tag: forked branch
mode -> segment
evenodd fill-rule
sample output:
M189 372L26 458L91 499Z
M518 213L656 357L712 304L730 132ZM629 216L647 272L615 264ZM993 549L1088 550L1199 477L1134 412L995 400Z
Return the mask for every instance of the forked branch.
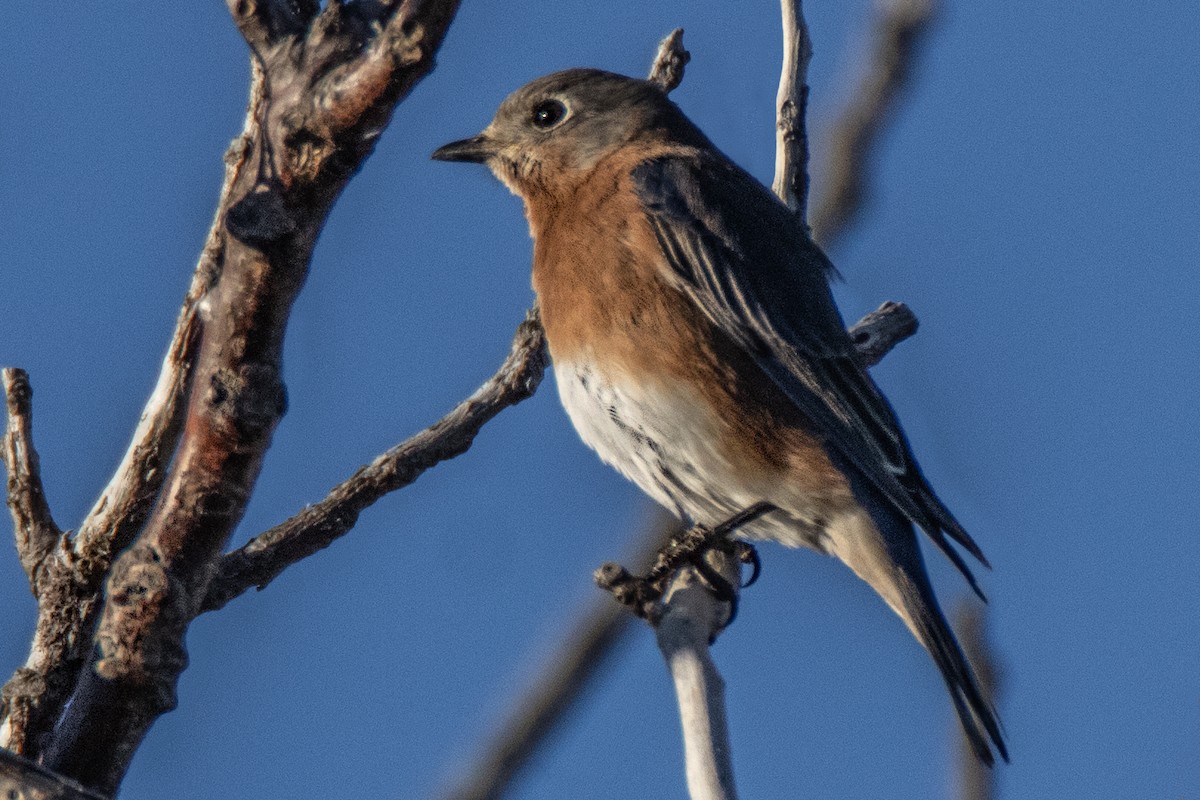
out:
M230 11L254 52L254 80L245 133L230 162L235 174L217 212L217 222L192 286L201 288L197 309L204 325L195 353L188 359L191 391L181 400L182 411L162 415L167 431L183 421L168 472L159 478L152 509L128 549L112 564L95 636L98 658L81 672L73 697L41 756L44 764L105 794L113 794L144 734L157 717L174 706L176 681L186 662L182 635L204 602L217 558L245 509L274 430L287 405L281 370L284 333L293 301L305 279L313 247L334 200L373 149L397 102L433 67L433 57L457 8L457 0L319 4L310 0L229 0ZM184 330L192 319L185 309L173 349L194 341ZM177 381L168 375L159 384L167 398L177 398ZM131 485L152 486L138 465ZM96 523L96 538L104 538L115 526ZM27 727L21 738L28 749L31 731Z

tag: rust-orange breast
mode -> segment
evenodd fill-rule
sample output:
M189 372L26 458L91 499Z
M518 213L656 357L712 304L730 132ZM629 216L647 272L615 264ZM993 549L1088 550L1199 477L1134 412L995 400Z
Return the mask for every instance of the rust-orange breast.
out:
M720 449L750 472L784 474L796 489L848 495L848 488L796 408L744 351L707 319L703 311L669 282L665 259L632 185L630 173L646 152L634 159L626 152L601 162L582 184L553 203L527 199L527 210L535 239L533 278L553 359L557 362L589 363L613 382L648 382L675 389L684 384L703 398L720 422Z

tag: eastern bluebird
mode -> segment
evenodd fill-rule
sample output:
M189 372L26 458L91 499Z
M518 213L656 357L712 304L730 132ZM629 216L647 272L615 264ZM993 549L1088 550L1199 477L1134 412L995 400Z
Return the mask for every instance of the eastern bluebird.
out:
M433 154L434 159L484 163L523 202L534 242L533 279L562 402L582 439L606 461L687 522L714 526L761 500L777 508L744 527L739 535L807 547L838 557L882 596L931 655L940 670L971 745L982 762L993 763L992 748L1008 760L998 722L938 605L923 563L913 524L922 528L979 592L973 576L949 538L986 565L981 550L936 496L920 471L894 413L860 361L829 290L833 266L792 213L763 185L724 156L658 87L648 82L592 69L573 69L538 78L505 99L491 124L477 136L446 145Z

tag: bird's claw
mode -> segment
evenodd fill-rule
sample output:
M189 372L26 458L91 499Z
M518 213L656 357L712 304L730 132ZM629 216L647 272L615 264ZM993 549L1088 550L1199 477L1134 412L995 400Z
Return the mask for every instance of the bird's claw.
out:
M755 583L761 572L761 563L755 547L747 543L731 539L738 528L756 520L777 507L761 501L713 527L695 525L673 537L658 553L653 566L645 577L634 576L620 565L610 562L598 569L594 576L597 585L613 594L617 601L629 607L640 617L653 620L655 606L659 603L673 574L684 565L692 566L717 599L731 605L729 623L736 616L739 590ZM708 562L706 555L711 549L733 555L740 563L752 565L750 578L740 585L732 583Z

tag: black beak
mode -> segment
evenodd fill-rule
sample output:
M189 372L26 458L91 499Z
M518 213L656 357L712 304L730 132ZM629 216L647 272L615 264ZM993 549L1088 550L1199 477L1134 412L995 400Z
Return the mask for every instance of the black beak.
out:
M436 160L461 162L484 163L494 154L494 147L493 142L482 134L470 138L453 142L443 146L433 152L431 157Z

